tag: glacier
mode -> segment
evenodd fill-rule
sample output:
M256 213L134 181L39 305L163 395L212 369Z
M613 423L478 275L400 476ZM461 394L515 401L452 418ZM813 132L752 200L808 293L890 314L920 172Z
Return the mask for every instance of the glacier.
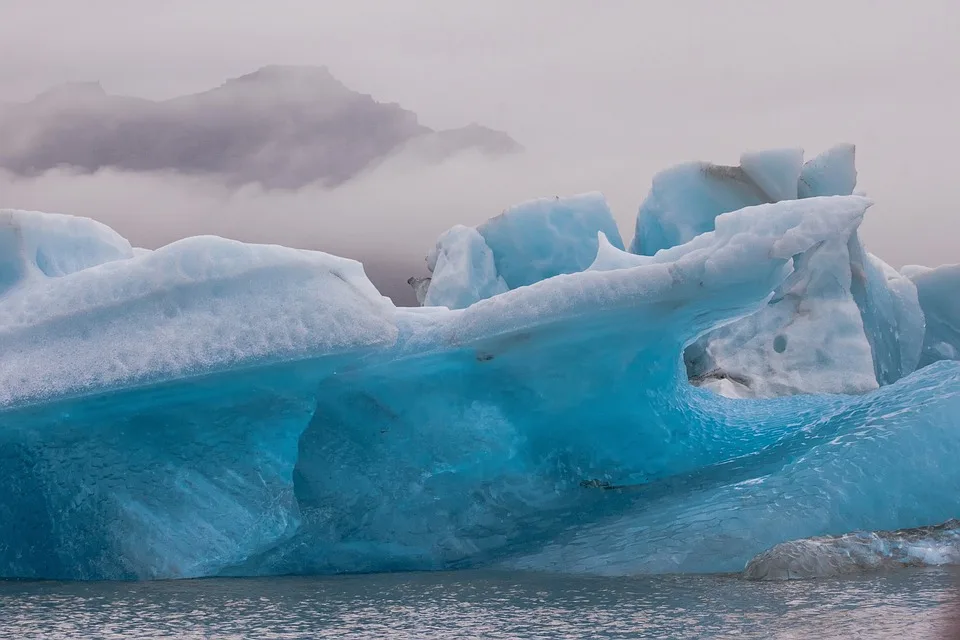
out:
M694 211L705 191L674 191L670 180L653 183L661 202L679 202L684 231L651 254L626 251L602 195L546 199L523 204L478 227L457 226L442 236L428 256L430 282L420 281L425 307L398 308L369 282L360 263L322 253L198 236L145 252L93 220L32 212L0 211L0 578L145 579L451 569L483 567L609 575L674 572L740 572L765 579L823 573L854 530L881 539L927 540L907 531L952 520L960 487L960 363L955 359L957 273L954 267L894 269L865 251L856 233L872 202L853 191L852 147L840 146L804 164L796 149L745 154L724 201L735 209ZM862 566L904 564L882 550ZM703 178L711 194L724 172Z

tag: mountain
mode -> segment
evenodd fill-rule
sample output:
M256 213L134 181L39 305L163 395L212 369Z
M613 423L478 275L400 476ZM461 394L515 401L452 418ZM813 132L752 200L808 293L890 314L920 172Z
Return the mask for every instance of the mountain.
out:
M266 188L295 188L316 182L335 187L398 151L411 148L427 161L436 162L467 149L493 156L518 152L523 148L505 133L474 124L459 129L436 131L419 123L417 115L394 103L382 103L346 87L325 67L269 66L231 80L212 90L163 101L155 101L107 94L98 83L73 83L56 87L25 103L0 105L0 167L17 175L32 176L62 166L86 173L107 167L131 171L168 171L219 178L229 184L261 183Z

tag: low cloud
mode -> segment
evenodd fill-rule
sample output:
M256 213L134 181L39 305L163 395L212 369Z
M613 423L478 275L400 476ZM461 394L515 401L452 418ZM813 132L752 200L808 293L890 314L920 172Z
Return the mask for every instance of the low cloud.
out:
M585 155L572 152L568 154L527 153L494 159L478 153L462 153L440 164L424 163L417 154L398 155L334 189L311 185L295 190L270 190L257 186L229 187L216 180L169 173L139 173L105 170L86 175L59 170L28 178L0 172L0 206L88 216L108 224L140 247L154 248L189 235L212 234L250 242L278 244L323 251L360 260L378 288L401 304L416 303L406 280L411 275L426 275L424 256L440 233L456 223L475 225L516 203L533 198L598 190L606 195L626 242L632 237L636 211L661 164L655 155ZM908 262L933 265L957 261L956 234L958 217L940 206L936 186L948 177L948 167L936 165L912 177L920 192L912 195L902 183L884 179L897 169L858 152L862 187L878 204L869 211L863 229L868 248L897 267ZM702 153L702 159L736 162L732 146L728 157L714 158Z
M20 177L0 171L0 206L87 216L108 224L139 247L155 248L189 235L212 234L250 242L277 244L318 250L362 260L376 286L399 302L412 305L415 301L406 280L411 275L426 274L423 257L441 232L456 223L477 224L517 202L536 197L571 194L602 187L581 170L528 155L494 159L475 153L463 153L438 165L423 163L416 157L399 155L337 188L310 185L296 190L269 190L253 184L237 188L212 179L169 173L138 173L105 169L88 175L59 169L34 177ZM632 213L646 188L636 182L617 194L618 212L624 237L632 236ZM595 163L590 173L596 178L606 170Z
M456 129L474 121L510 134L529 150L521 156L495 160L461 155L432 168L409 158L393 160L332 190L310 185L290 191L227 187L211 178L107 171L81 176L57 171L26 179L0 176L0 205L82 214L104 220L141 245L155 246L192 233L214 233L257 242L279 242L363 259L373 280L386 292L413 301L404 279L423 269L422 256L442 230L455 223L475 224L526 198L600 190L607 195L626 240L631 237L635 212L657 170L691 158L734 164L741 151L799 144L811 155L839 141L858 144L859 186L877 202L864 219L863 236L870 250L892 264L958 262L960 192L954 150L960 146L960 91L950 79L960 75L955 0L883 4L869 0L756 3L749 12L731 12L725 3L580 3L561 1L455 3L438 1L321 3L249 0L241 13L224 0L139 3L119 0L7 2L0 23L0 72L0 101L25 101L59 81L100 81L108 92L159 100L211 88L224 80L272 63L326 65L351 88L417 113L421 123L435 130ZM302 166L316 167L312 156L299 165L286 146L263 162L285 179ZM15 142L26 145L32 132L17 124ZM59 162L66 149L59 137L51 145ZM25 154L29 166L41 155Z

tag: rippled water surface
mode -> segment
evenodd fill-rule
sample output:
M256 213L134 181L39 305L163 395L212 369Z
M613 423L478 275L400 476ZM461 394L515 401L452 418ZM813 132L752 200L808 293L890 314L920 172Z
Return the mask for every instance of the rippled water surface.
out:
M714 637L779 638L960 638L951 632L960 573L946 570L914 570L844 579L755 584L732 577L589 578L482 572L395 574L319 578L221 579L143 583L0 582L0 638L471 638L691 638Z

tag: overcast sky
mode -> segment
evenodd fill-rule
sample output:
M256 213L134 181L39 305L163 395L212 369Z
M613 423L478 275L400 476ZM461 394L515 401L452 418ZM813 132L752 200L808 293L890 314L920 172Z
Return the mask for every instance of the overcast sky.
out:
M0 185L0 206L50 206L90 215L97 206L110 224L125 210L121 230L145 245L196 231L198 212L248 207L247 216L212 230L268 241L322 237L324 248L396 245L401 255L422 255L440 230L456 222L477 223L517 199L596 189L606 192L628 241L635 212L656 170L690 158L734 163L743 149L802 145L810 155L840 140L857 143L860 187L877 201L863 228L870 249L893 264L960 262L960 182L955 178L960 137L960 4L953 0L682 1L444 0L367 1L271 0L0 0L0 100L26 100L55 83L99 79L108 92L162 98L207 89L269 63L327 65L347 86L416 111L424 124L441 129L476 121L508 132L530 150L527 161L496 170L465 164L433 176L384 176L333 199L310 193L313 208L334 211L310 216L306 202L255 194L256 206L221 194L197 206L184 184L169 187L177 193L145 205L136 195L147 187L124 188L123 175L92 184ZM374 224L395 242L357 235L358 228L329 222L339 215ZM266 209L283 218L283 233L254 224ZM133 208L155 217L161 208L170 216L137 226Z

